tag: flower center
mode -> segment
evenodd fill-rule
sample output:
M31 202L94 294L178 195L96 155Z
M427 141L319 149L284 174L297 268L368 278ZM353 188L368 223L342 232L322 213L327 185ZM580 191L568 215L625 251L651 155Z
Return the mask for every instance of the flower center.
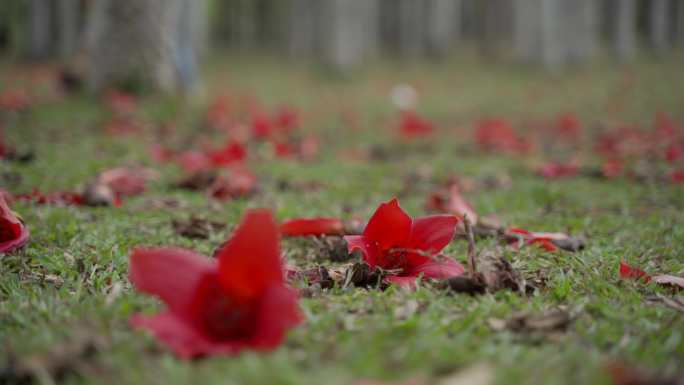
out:
M0 242L6 242L11 241L19 237L21 233L21 228L19 224L10 222L6 220L0 219Z

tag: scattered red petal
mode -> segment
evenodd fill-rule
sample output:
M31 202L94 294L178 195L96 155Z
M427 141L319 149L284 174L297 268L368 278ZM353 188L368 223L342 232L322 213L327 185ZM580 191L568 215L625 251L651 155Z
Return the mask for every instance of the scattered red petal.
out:
M5 194L0 194L0 253L9 253L24 246L28 242L29 234L29 230L10 208L5 199Z
M566 164L558 163L547 163L539 169L538 173L545 178L549 179L553 179L571 177L576 177L579 173L579 168L577 164L571 163Z
M409 139L424 137L431 134L434 130L434 128L431 122L423 118L413 111L403 111L401 114L401 118L399 126L399 131L402 137Z
M646 282L651 282L651 276L642 270L638 268L630 266L626 262L622 261L620 262L619 273L621 279L627 279L642 280Z
M213 183L209 188L209 195L216 199L225 200L248 196L255 192L257 183L257 179L255 175L245 168L231 168L224 173L217 176Z

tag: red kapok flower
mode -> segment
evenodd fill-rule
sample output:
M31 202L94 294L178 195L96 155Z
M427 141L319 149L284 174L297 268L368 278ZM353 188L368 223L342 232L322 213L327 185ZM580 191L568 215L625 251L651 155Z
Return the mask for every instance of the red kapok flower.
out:
M252 117L252 132L253 136L257 139L265 139L270 137L273 131L274 125L269 116L264 113L255 113Z
M545 178L550 179L562 178L569 177L573 177L579 175L579 168L577 164L573 163L547 163L542 165L538 171L539 175Z
M27 243L29 237L29 233L28 229L10 208L5 199L5 193L0 194L0 253L9 253L23 246Z
M557 117L556 128L557 133L565 138L570 139L577 139L580 135L582 126L580 121L575 114L571 113L563 113Z
M410 139L427 136L432 133L434 129L432 123L418 115L416 112L410 111L404 111L401 115L401 119L399 129L401 136L405 138Z
M252 172L245 168L232 168L217 176L208 191L209 195L218 200L227 200L247 196L255 192L257 185L257 178Z
M209 152L209 158L211 159L211 163L215 166L222 166L237 162L243 161L247 156L247 149L243 143L234 140L230 140L220 149Z
M669 175L669 179L671 183L678 184L683 184L684 182L684 170L675 170L677 171L672 171Z
M335 235L340 235L344 234L344 224L339 218L330 218L322 217L320 218L297 218L288 220L283 222L280 227L281 233L285 236L312 236Z
M629 265L625 262L621 260L619 270L619 274L621 279L627 279L642 280L645 282L651 282L651 276L644 271L638 268Z
M245 349L272 350L281 343L287 330L298 324L302 318L297 305L297 293L286 286L283 277L283 268L280 256L278 228L268 210L254 210L249 212L230 240L217 251L215 260L184 249L168 248L135 249L131 255L129 278L139 291L157 296L166 303L167 309L155 315L134 315L130 320L134 327L149 330L178 356L184 358L218 354L236 354Z
M345 236L350 253L359 250L363 255L364 261L372 268L378 267L387 270L395 270L397 274L386 277L388 281L402 285L413 285L417 277L422 274L425 278L444 279L460 275L464 272L463 266L450 258L436 259L442 249L448 245L454 235L458 218L452 215L439 215L429 216L413 219L403 212L396 198L389 202L381 204L369 221L361 236Z

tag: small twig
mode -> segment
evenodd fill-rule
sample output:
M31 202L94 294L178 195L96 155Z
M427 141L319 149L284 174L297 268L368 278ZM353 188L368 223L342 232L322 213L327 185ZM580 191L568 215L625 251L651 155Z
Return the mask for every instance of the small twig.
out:
M469 274L471 278L475 278L477 271L477 266L476 262L477 254L475 246L474 236L472 227L470 221L466 215L464 215L463 220L468 243L468 262Z

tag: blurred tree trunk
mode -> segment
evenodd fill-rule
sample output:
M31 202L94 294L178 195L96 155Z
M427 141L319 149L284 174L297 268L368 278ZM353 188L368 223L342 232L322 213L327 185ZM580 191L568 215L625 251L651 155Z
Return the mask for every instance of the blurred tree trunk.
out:
M51 0L29 0L28 5L28 21L27 25L28 29L28 53L30 57L37 58L45 58L51 54L52 41L52 6L53 4Z
M519 0L514 2L514 43L517 59L521 62L539 64L550 70L557 70L569 64L583 64L593 58L598 45L598 4L593 0L575 0L571 1L557 0Z
M669 0L650 0L649 19L649 38L651 47L656 54L661 54L667 52L670 47L669 35L670 25L670 16L669 12L670 8L670 4Z
M567 46L567 62L574 64L583 64L589 61L595 54L598 48L599 28L599 3L595 0L574 0L571 2L564 1L559 19L566 22L564 34Z
M291 0L291 5L288 17L289 19L289 52L294 58L309 57L314 56L317 50L316 38L318 35L318 27L320 0Z
M58 26L59 52L62 59L67 59L73 56L77 51L79 43L80 29L80 5L78 0L58 0L58 7L57 11L58 15Z
M610 20L611 26L610 36L615 54L619 61L625 62L633 59L636 53L637 37L637 7L636 0L610 0L610 9L612 20Z
M194 45L196 41L193 35L197 31L192 26L192 13L198 4L197 0L96 0L89 16L88 35L89 67L88 81L91 89L98 90L110 87L122 87L136 90L149 89L172 90L176 88L189 88L197 79L196 51Z
M676 18L675 25L676 41L680 46L684 46L684 0L678 0L676 4Z
M325 29L321 36L324 40L321 45L322 56L325 63L331 68L339 72L348 72L357 68L364 62L369 50L367 33L371 15L369 6L370 0L359 1L355 0L322 0L321 19L326 21Z
M495 58L501 57L502 53L502 48L507 45L509 39L512 34L513 25L511 16L514 12L513 10L514 4L509 0L487 0L479 2L480 8L481 25L480 48L481 53L485 56Z
M461 0L425 0L426 14L426 42L428 53L433 56L440 57L446 56L458 35L460 28L460 20Z
M425 45L424 32L425 28L424 21L424 11L423 0L394 0L395 5L398 9L398 49L400 54L407 57L420 57L425 51Z

